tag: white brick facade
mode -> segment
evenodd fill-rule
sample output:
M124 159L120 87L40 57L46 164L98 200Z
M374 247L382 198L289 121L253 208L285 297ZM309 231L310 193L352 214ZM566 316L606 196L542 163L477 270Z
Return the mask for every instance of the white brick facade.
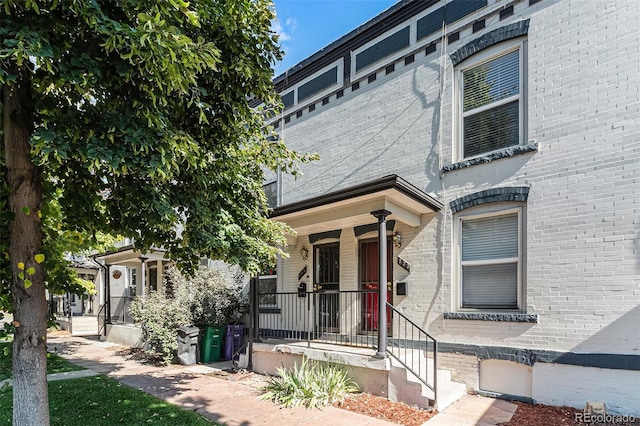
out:
M640 3L631 0L614 2L545 0L529 5L529 1L489 1L487 6L446 28L447 35L462 27L459 40L448 44L440 32L415 43L414 49L437 41L437 51L426 55L422 47L410 62L391 56L380 63L375 81L361 80L357 91L345 84L342 97L333 92L325 106L319 97L285 111L277 129L288 146L299 151L320 153L320 161L303 166L304 176L295 180L285 177L282 183L282 201L286 205L396 173L445 205L439 213L423 215L419 228L398 223L395 228L403 237L402 247L393 251L412 265L411 274L394 265L393 282L408 281L408 296L395 296L394 306L444 343L592 354L639 355L640 346L640 90ZM482 35L521 20L529 20L529 30L524 38L525 78L525 142L536 143L538 150L442 173L443 165L454 163L454 129L459 116L454 109L456 68L448 55ZM447 319L442 314L459 309L455 294L457 260L454 255L456 218L448 203L466 195L501 187L527 187L531 189L524 207L523 312L539 316L536 323ZM357 239L349 228L341 232L341 288L352 289L357 281ZM304 265L296 255L279 267L279 289L292 292L297 286L297 273ZM299 235L290 249L295 253L303 246L312 247L305 235ZM640 410L640 403L624 400L618 410ZM473 34L470 24L484 17L487 27ZM498 12L508 5L514 5L513 15L500 19ZM387 74L384 67L394 62L395 70ZM555 395L549 401L557 404L563 399ZM456 374L469 377L469 368ZM317 106L311 113L307 107L311 102ZM312 276L312 258L306 263ZM291 113L288 124L283 118Z

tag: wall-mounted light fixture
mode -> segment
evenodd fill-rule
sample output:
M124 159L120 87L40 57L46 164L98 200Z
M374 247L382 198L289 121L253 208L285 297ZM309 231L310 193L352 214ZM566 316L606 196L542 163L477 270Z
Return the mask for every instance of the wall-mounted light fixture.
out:
M304 246L300 249L300 252L302 259L306 261L308 258L309 253L308 249Z
M398 231L397 231L393 233L392 240L395 248L400 248L402 243L402 238Z

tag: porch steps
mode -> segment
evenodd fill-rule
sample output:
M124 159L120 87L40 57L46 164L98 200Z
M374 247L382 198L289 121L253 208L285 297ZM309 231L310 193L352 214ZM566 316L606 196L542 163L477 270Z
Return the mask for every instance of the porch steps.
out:
M94 336L99 334L98 329L98 320L97 316L84 315L86 316L75 316L72 318L71 331L72 336Z
M389 395L390 399L401 401L411 405L423 407L434 407L434 397L433 392L416 377L411 371L407 369L399 362L394 357L390 357L391 361L391 368L389 376ZM437 369L437 386L438 394L436 408L441 411L466 394L467 394L466 385L452 381L450 371L442 369ZM401 353L401 360L406 355L409 360L412 355L414 359L419 366L415 366L419 372L427 372L428 382L432 383L433 379L433 359L425 356L424 351L416 350Z

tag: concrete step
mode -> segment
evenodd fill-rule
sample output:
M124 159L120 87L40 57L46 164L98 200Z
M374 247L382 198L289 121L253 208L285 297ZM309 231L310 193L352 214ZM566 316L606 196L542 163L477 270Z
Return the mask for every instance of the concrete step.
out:
M240 353L238 362L237 367L237 368L242 369L246 369L248 366L248 359L249 361L248 353L246 350L244 353Z
M98 320L96 316L77 316L73 317L72 316L71 334L77 336L98 335Z
M434 393L416 375L406 368L395 358L391 357L392 366L391 377L398 400L423 407L434 406ZM450 371L443 369L437 369L437 400L435 404L438 410L442 410L466 394L466 385L451 381ZM416 350L411 353L407 351L400 353L396 352L396 356L400 356L403 362L412 367L424 378L426 373L427 382L433 384L433 359L426 357L424 351Z

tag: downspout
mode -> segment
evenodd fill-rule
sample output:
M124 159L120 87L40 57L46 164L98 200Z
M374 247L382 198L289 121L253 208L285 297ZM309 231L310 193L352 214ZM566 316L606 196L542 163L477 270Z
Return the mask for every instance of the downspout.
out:
M259 316L258 283L259 277L251 277L250 280L249 299L250 305L250 314L248 350L248 370L252 370L253 360L253 342L260 342L259 335Z

